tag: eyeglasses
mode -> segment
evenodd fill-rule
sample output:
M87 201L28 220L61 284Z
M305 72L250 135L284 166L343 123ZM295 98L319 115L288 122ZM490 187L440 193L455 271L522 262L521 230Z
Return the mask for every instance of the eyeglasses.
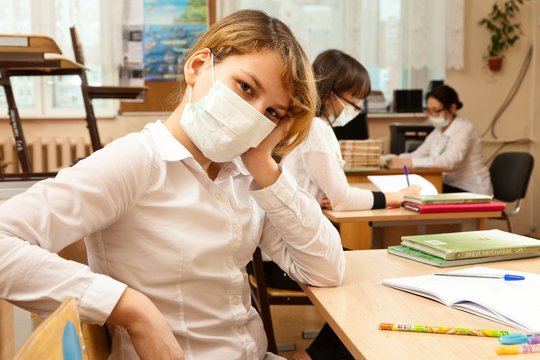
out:
M436 109L432 108L427 108L427 107L423 109L425 113L430 114L439 115L441 112L445 110L445 108Z
M363 107L364 101L364 99L360 99L357 103L355 103L352 101L347 99L340 95L336 94L336 96L344 101L348 104L352 106L355 110L360 111L364 110L364 105Z

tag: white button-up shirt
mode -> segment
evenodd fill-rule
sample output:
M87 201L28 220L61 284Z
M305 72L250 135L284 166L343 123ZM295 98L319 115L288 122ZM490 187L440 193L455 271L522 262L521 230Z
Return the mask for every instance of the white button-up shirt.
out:
M308 138L283 159L282 166L292 174L300 186L311 194L320 202L325 194L327 196L334 210L364 210L373 208L374 197L371 191L350 186L343 170L345 163L342 156L338 140L331 126L323 119L317 117L313 119Z
M245 268L257 245L296 280L319 286L333 286L341 282L344 271L344 258L338 232L323 215L317 203L299 187L291 176L284 171L275 184L263 189L256 189L251 177L239 159L223 166L215 181L211 180L191 155L170 133L160 121L147 125L143 131L120 138L72 167L61 171L56 178L42 181L0 206L0 297L32 311L50 314L66 296L76 297L82 320L101 324L106 320L127 285L146 294L164 315L188 359L255 359L264 357L267 344L261 320L251 304ZM85 236L90 267L64 260L46 250L55 252ZM136 359L127 331L118 326L113 331L112 359Z
M481 139L472 122L462 117L456 117L444 132L437 128L432 131L421 145L413 152L409 154L401 154L400 157L409 157L412 161L413 167L430 168L438 167L452 169L451 172L443 173L443 183L471 192L492 195L492 188L489 171L483 159L483 152Z

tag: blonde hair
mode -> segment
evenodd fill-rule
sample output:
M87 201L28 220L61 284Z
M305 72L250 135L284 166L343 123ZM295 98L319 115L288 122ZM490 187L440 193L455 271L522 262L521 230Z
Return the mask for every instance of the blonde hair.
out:
M189 59L195 51L205 48L209 48L214 57L214 61L218 62L231 55L243 55L268 50L274 51L280 58L282 63L282 79L293 90L289 95L292 99L289 111L290 115L293 120L290 130L283 141L274 151L276 155L283 156L289 152L301 142L306 136L318 105L318 98L310 62L300 45L288 27L281 21L257 10L242 10L231 14L212 25L194 44L184 58ZM184 82L180 90L182 94L185 90L186 85Z

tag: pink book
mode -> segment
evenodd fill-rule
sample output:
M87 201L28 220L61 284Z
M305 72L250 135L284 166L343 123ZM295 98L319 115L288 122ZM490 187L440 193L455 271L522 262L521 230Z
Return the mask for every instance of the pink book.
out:
M406 209L412 210L420 213L433 213L456 212L465 212L488 211L503 211L505 208L505 203L496 201L485 203L462 203L440 204L420 204L408 202L405 202L401 205Z

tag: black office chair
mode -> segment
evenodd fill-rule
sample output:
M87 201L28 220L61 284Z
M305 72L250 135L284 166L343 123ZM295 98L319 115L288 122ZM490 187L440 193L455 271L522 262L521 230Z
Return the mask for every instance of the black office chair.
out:
M490 167L490 173L491 181L493 186L494 198L508 203L515 202L514 208L511 212L503 211L502 219L506 220L509 232L512 232L510 217L519 213L521 207L522 201L525 196L527 188L531 175L534 163L534 159L531 154L524 152L507 152L496 155Z

